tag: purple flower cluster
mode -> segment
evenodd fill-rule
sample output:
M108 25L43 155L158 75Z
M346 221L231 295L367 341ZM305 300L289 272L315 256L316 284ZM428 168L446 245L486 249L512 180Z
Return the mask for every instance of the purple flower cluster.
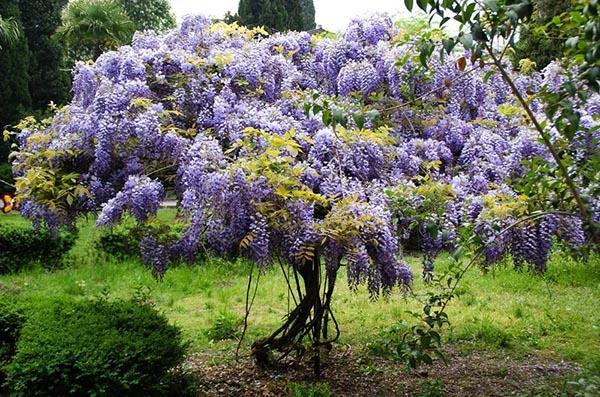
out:
M97 220L97 224L101 226L114 224L119 221L125 211L129 211L138 222L143 222L151 215L156 213L160 205L164 198L165 193L162 184L147 177L130 176L121 191L103 205L102 210Z
M438 235L429 235L427 224L416 225L428 272L438 251L453 244L460 226L469 223L489 242L484 256L492 263L510 251L516 259L543 271L554 235L577 247L584 239L579 219L572 217L545 220L497 240L494 221L483 217L483 196L501 194L516 197L510 181L524 173L522 160L549 156L517 113L499 112L499 106L509 109L516 104L500 77L493 74L485 84L486 67L463 78L454 58L436 59L433 73L421 72L410 59L411 46L394 43L396 32L388 16L378 16L352 22L342 37L313 40L307 33L291 33L262 37L244 29L213 25L204 17L187 17L179 28L161 37L152 33L137 33L131 45L101 55L93 66L80 64L74 70L73 102L55 116L53 123L39 131L24 131L19 139L23 154L16 157L16 165L25 161L26 153L71 149L83 153L75 167L91 196L85 207L76 207L78 211L101 210L98 225L111 225L129 211L138 222L146 222L157 210L168 188L176 194L184 223L182 237L175 245L178 255L191 262L204 250L227 257L244 255L264 265L279 257L298 267L310 252L322 255L329 272L346 263L351 286L365 281L374 296L393 287L410 285L412 274L398 258L399 245L412 238L406 226L415 220L393 212L384 193L391 187L422 183L424 177L451 186L454 194L444 216L434 219ZM321 118L304 112L304 104L316 94L330 102L362 109L379 109L400 102L382 121L386 129L367 122L367 133L355 130L351 116L345 135L323 124ZM260 175L244 166L265 153L267 142L261 137L240 149L246 128L254 128L277 137L292 131L300 150L286 149L291 159L287 167L273 166ZM164 244L151 235L143 240L142 253L148 263L162 273L170 257ZM515 76L519 90L530 90L541 84L556 85L561 75L551 67L543 75ZM304 194L281 203L278 194L287 187L277 179L286 167L294 170L294 188ZM323 229L324 225L338 226L343 216L366 223L350 238ZM50 210L35 205L35 197L29 197L23 213L45 220ZM582 110L582 117L589 126L598 125L598 106L592 103ZM307 192L324 197L327 206L306 199ZM424 198L417 195L406 200L417 208ZM413 104L409 96L431 93ZM268 217L265 208L278 208Z

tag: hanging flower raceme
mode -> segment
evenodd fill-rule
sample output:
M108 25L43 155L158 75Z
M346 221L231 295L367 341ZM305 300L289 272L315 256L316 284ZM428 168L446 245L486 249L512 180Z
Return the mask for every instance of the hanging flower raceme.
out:
M330 270L347 263L351 285L365 281L375 295L393 285L408 285L407 269L390 258L405 245L425 252L424 266L428 272L437 253L453 247L463 226L479 231L483 241L490 241L485 256L490 263L520 249L509 235L501 241L493 237L500 227L524 214L508 201L521 202L512 183L527 172L525 161L552 161L521 115L503 80L488 68L462 67L468 58L434 57L431 70L423 70L414 61L412 46L399 42L391 18L382 15L352 21L345 33L334 39L293 32L268 36L262 31L190 16L179 27L167 34L137 33L131 45L103 54L94 64L79 64L74 68L73 101L44 122L23 121L17 139L20 148L13 161L17 185L17 199L23 214L55 228L74 222L78 215L99 210L98 225L112 225L128 212L142 225L150 222L169 190L180 208L181 233L174 258L192 261L208 253L232 257L243 255L264 266L278 259L297 265L321 255ZM577 218L561 216L557 226L538 232L539 222L522 231L536 248L536 259L515 255L543 271L554 236L575 247L583 241ZM581 107L581 143L572 154L584 164L597 150L598 101L596 97ZM519 90L534 95L538 87L551 91L561 80L561 69L552 64L543 73L513 74ZM335 236L323 228L342 215L360 219L365 210L373 216L367 223L381 234L368 235L366 227L357 236ZM508 210L489 211L489 200L505 205ZM600 208L591 191L588 200L594 209ZM543 113L533 97L532 109ZM430 200L437 193L443 202Z

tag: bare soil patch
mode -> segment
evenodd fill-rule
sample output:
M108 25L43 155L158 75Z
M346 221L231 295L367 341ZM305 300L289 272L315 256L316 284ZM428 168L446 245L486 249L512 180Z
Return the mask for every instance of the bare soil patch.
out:
M565 378L575 375L579 370L576 366L562 361L557 362L543 356L533 355L516 360L500 352L479 352L463 355L452 349L447 352L448 366L440 361L408 374L403 365L383 358L368 358L349 349L339 349L332 352L324 363L323 377L316 380L308 363L288 362L275 369L265 370L257 367L251 359L219 365L207 365L208 359L199 354L190 357L188 364L200 381L198 396L286 396L289 382L310 383L323 382L329 384L333 396L414 396L427 390L436 389L444 396L526 396L559 394Z

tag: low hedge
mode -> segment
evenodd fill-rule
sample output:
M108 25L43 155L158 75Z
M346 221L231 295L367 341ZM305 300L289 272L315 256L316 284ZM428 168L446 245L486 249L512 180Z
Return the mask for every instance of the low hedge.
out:
M169 324L166 318L151 307L130 301L109 302L100 300L81 302L55 302L31 313L21 330L12 362L5 367L7 375L6 385L11 396L178 396L189 394L190 384L173 369L183 362L186 349L179 328Z
M38 262L47 268L54 268L62 265L64 256L72 247L76 240L76 234L72 232L61 232L54 235L45 229L36 230L29 226L22 225L0 224L0 274L18 271L27 266L33 263Z
M121 259L132 258L136 258L140 256L140 241L142 237L140 229L130 225L125 224L123 225L118 225L108 229L104 229L94 244L96 249L104 253Z
M108 228L104 229L94 243L96 249L102 253L122 259L136 258L140 258L140 243L143 237L147 233L152 233L170 241L175 241L180 238L183 226L179 225L158 225L149 229L138 225L131 219L125 219L121 224Z
M15 354L16 350L16 345L22 328L25 322L25 316L22 310L15 304L15 299L9 296L0 295L0 395L7 391L2 386L6 379L6 375L4 371L5 366L11 361Z

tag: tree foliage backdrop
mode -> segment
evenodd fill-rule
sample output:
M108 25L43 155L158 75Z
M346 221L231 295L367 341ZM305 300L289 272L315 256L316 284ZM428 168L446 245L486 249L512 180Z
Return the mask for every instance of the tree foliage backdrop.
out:
M251 27L263 26L273 31L281 32L291 30L301 31L308 29L307 26L312 24L306 19L311 13L311 5L313 17L312 25L314 26L314 6L312 1L290 0L240 0L238 10L238 21L242 24Z
M60 11L67 4L69 0L20 0L20 6L24 30L31 54L29 71L30 79L29 83L33 109L45 109L51 101L61 104L66 102L70 96L70 75L62 56L63 50L61 45L50 38L60 23Z
M546 25L555 17L560 15L570 9L572 5L570 0L536 0L534 3L534 12L529 23L523 25L519 33L520 38L514 47L513 63L518 64L519 60L527 58L535 62L538 70L542 69L555 59L560 58L565 50L564 43L566 38L560 36L559 29L555 28L549 32L551 37L535 33L535 28Z
M0 71L2 71L0 78L0 117L0 127L15 122L24 115L25 111L31 107L31 96L29 90L29 82L30 80L28 71L30 62L30 53L28 44L26 38L21 35L11 46L4 46L0 53ZM21 12L19 9L19 2L16 0L5 0L0 3L0 15L7 19L12 18L18 25L22 32L23 28L21 21Z
M171 11L170 5L168 0L121 0L120 3L128 16L133 21L137 31L152 30L162 33L176 26L175 18Z

